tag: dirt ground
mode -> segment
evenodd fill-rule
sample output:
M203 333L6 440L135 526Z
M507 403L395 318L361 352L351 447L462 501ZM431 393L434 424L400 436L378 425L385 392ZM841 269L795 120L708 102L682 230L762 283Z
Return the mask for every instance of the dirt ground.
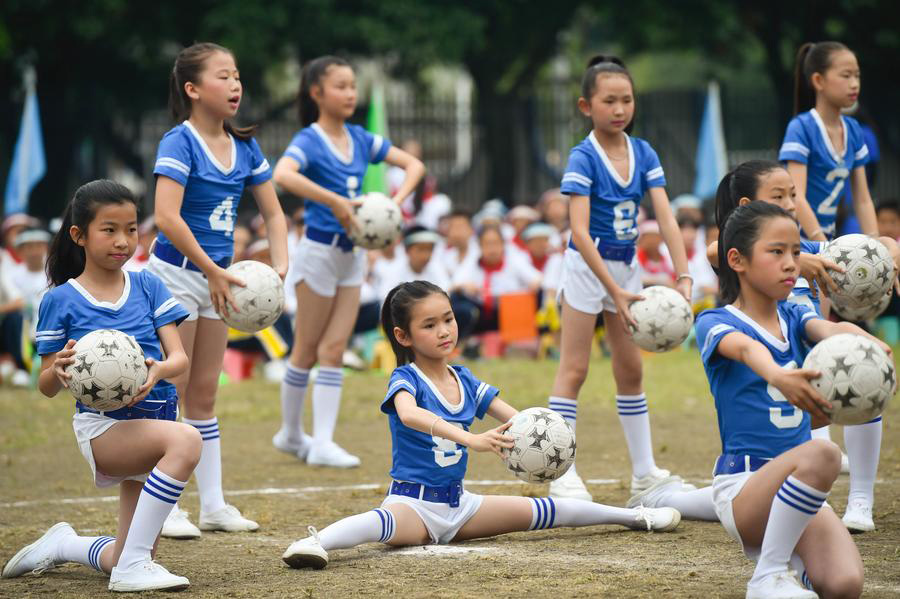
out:
M226 498L261 524L261 532L243 534L207 533L198 541L161 540L158 561L192 581L184 596L203 598L272 597L448 597L471 596L514 597L743 597L752 566L718 523L684 522L674 533L650 534L606 526L521 533L442 547L392 549L376 544L331 553L331 564L323 571L291 570L279 558L289 543L305 535L308 524L322 528L338 518L377 507L385 491L390 461L390 443L386 418L377 410L388 380L385 373L348 374L337 441L363 459L361 468L345 471L310 468L273 448L270 441L279 424L278 385L255 382L228 385L221 389L219 415L222 433ZM0 388L0 564L58 520L68 521L82 534L115 534L116 505L114 491L95 489L70 427L71 400L61 395L51 401L34 392ZM645 368L657 463L696 483L705 484L720 448L712 403L697 353L681 350L647 358ZM578 425L578 468L598 502L624 506L630 465L614 406L609 360L596 361L582 397ZM855 537L866 567L865 597L898 597L900 586L900 428L887 417L876 495L876 532ZM545 405L556 363L508 360L472 364L477 375L501 388L503 398L518 407ZM84 566L68 565L40 575L0 581L0 597L87 598L105 594L107 580ZM484 494L543 495L547 487L519 484L492 455L476 454L469 459L469 489ZM847 476L841 476L829 500L840 515L846 503ZM195 518L199 510L196 493L188 493L182 504ZM839 427L832 436L840 443Z

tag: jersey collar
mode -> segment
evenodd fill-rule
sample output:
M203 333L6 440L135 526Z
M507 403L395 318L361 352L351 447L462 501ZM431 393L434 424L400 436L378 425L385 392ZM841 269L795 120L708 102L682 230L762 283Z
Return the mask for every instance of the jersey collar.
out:
M327 147L336 158L344 164L349 165L352 163L355 150L353 139L345 124L343 128L348 140L348 155L342 154L338 148L334 144L331 139L324 130L320 127L318 123L313 123L311 127L320 137Z
M131 282L131 278L127 272L123 271L125 278L125 284L121 296L116 302L100 301L93 297L91 293L86 290L82 285L73 278L67 282L85 299L90 303L95 306L112 310L117 311L126 303L130 294Z
M787 351L790 347L787 325L779 311L778 318L784 341L778 339L762 326L745 313L731 304L725 306L725 309L734 316L738 318L750 326L768 343L781 352Z
M236 146L233 135L227 134L231 143L231 163L229 168L224 167L218 160L208 146L206 142L192 124L187 119L183 123L195 138L212 164L224 175L230 174L234 169L236 165Z
M456 380L460 395L460 403L456 405L450 403L442 394L434 384L418 367L415 363L411 363L412 368L416 373L428 386L434 395L448 412L455 414L463 410L466 402L465 391L461 381L456 371L448 366L448 368Z
M843 157L839 155L833 145L826 128L823 120L814 107L809 111L818 128L824 143L829 153L837 165L843 165L845 161ZM840 120L843 132L843 144L845 154L848 150L848 127L843 115L840 115Z
M593 129L588 137L592 145L599 156L609 174L620 187L625 188L629 186L634 179L635 164L633 146L629 135L625 134L628 151L629 172L627 181L622 179L618 171L614 168L605 151L595 136Z

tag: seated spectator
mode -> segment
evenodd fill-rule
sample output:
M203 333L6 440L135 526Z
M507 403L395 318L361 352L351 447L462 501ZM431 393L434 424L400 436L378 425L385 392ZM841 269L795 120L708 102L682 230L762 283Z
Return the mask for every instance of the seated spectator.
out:
M697 247L705 247L701 244L697 243L701 228L700 224L694 220L694 215L686 215L682 214L677 220L682 236L688 261L689 273L693 279L692 294L692 303L696 313L703 309L709 309L716 306L716 298L718 291L718 280L707 258L705 250L698 252ZM670 254L663 245L663 253L669 266L673 268Z
M568 196L560 192L559 188L554 188L544 192L539 200L537 208L541 215L541 220L553 226L556 230L558 234L558 238L551 238L551 242L553 246L561 250L564 245L564 238L568 237L569 227Z
M52 237L47 231L39 229L26 229L17 236L14 245L15 250L22 260L22 263L12 266L10 274L12 282L23 298L26 318L33 322L41 300L50 285L45 270L46 259Z
M138 226L138 244L135 252L123 268L132 271L139 271L145 268L149 260L151 244L157 235L157 228L155 224L155 217L152 215L144 219Z
M446 232L443 248L440 252L439 259L450 277L468 262L477 260L480 252L472 223L471 213L461 209L453 211L445 220Z
M13 281L13 272L18 263L5 251L0 254L0 378L10 378L13 384L23 386L29 384L29 379L25 357L23 353L24 310L25 300ZM11 363L7 358L11 358Z
M890 237L900 242L900 202L889 200L878 202L876 209L877 224L880 236Z
M487 226L495 226L499 228L505 241L511 240L514 236L514 229L509 223L505 222L505 217L508 210L506 206L500 198L493 198L484 203L479 211L473 216L472 223L477 230L480 230Z
M243 224L237 222L232 233L234 246L233 261L237 262L244 259L244 255L247 248L253 241L254 237L250 228Z
M532 265L542 273L542 289L551 291L554 297L562 271L562 254L553 247L551 241L557 230L551 225L542 222L538 222L530 225L523 231L521 237L523 241Z
M528 251L525 243L521 236L526 227L538 221L540 217L538 211L530 206L522 204L511 209L507 215L507 220L512 227L514 233L510 249L515 248L527 253Z
M441 237L435 232L418 225L406 228L403 237L403 243L404 249L403 258L389 262L378 272L377 281L379 298L382 302L392 288L403 282L418 280L424 280L434 284L443 289L449 290L449 277L443 267L434 256L434 250Z
M674 286L675 280L675 272L662 252L663 246L663 239L658 224L655 220L645 220L638 226L639 234L637 245L636 256L638 261L643 286L659 285Z
M6 217L0 225L0 242L2 242L2 253L14 263L18 264L22 261L15 251L14 244L19 233L28 228L37 228L41 226L40 221L34 217L21 213L16 213Z

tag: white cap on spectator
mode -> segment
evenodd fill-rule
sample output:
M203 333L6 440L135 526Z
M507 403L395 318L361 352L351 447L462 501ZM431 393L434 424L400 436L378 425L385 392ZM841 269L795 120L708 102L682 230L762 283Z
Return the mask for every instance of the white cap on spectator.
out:
M39 229L26 229L18 234L14 242L14 247L19 247L25 243L36 242L50 243L52 239L51 234L46 231Z
M528 241L535 238L541 237L545 237L549 238L558 233L554 226L545 223L539 222L528 225L523 231L521 236L524 241Z
M523 219L531 221L536 221L540 219L540 215L538 211L532 207L524 204L516 206L509 211L507 215L508 220L513 221L511 220Z
M672 210L676 211L683 208L701 209L702 203L700 199L696 196L691 194L682 194L673 199L671 205Z

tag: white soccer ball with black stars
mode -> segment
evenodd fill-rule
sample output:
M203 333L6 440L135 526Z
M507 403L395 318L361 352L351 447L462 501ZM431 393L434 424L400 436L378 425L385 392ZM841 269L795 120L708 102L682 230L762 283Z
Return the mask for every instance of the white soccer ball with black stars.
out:
M892 298L893 290L893 286L877 303L866 306L859 306L852 304L845 304L838 301L833 301L833 306L837 313L845 319L852 322L867 322L872 320L881 315L887 308Z
M143 350L133 337L120 331L109 329L100 329L87 334L77 341L74 347L74 363L67 366L66 372L72 376L68 381L69 389L74 397L87 407L100 411L112 411L128 406L137 394L140 387L146 382L148 373Z
M503 433L513 438L514 445L510 450L504 450L504 460L509 470L518 478L526 482L537 483L549 482L562 476L574 462L576 449L575 436L574 432L567 422L557 413L546 408L534 407L520 411L512 419L512 425Z
M274 269L262 262L251 260L244 260L231 265L226 271L246 282L245 288L232 284L230 289L238 308L237 313L229 306L228 315L222 315L222 319L232 328L249 333L255 333L272 325L282 313L284 306L284 287L281 279Z
M373 192L360 197L363 202L355 207L355 213L359 228L349 235L350 239L358 246L372 250L382 249L391 245L401 235L403 224L403 218L399 206L391 199L380 192Z
M861 309L875 306L892 287L895 276L893 260L887 248L877 239L861 234L849 234L840 237L826 244L821 253L822 257L832 261L845 269L844 273L828 271L839 289L831 294L833 302L844 306L848 309Z
M689 335L693 322L693 313L690 305L680 293L669 287L658 285L645 288L639 293L644 299L633 302L630 306L631 313L638 326L632 333L632 338L637 345L643 349L654 352L665 352L679 346Z
M896 390L896 374L893 361L883 349L869 338L855 334L845 333L829 337L815 345L803 363L803 369L812 369L821 372L821 376L811 380L811 385L832 405L828 411L834 423L845 425L863 424L881 415Z

